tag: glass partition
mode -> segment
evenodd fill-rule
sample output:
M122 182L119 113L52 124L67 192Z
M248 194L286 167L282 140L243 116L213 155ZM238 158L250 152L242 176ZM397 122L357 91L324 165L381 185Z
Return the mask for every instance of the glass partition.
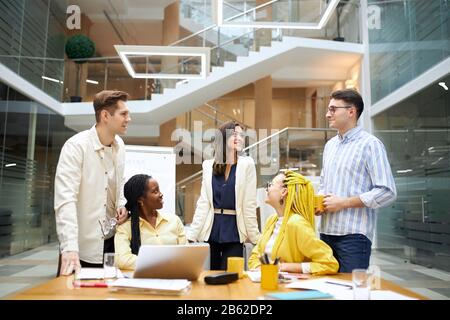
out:
M405 258L414 263L446 270L450 270L450 201L449 193L450 187L450 97L447 90L440 86L439 82L450 83L450 76L447 76L402 102L373 117L374 132L385 144L396 183L398 195L397 201L389 207L381 209L378 215L377 238L379 249Z
M64 21L66 14L61 8L58 1L38 1L17 0L13 1L0 1L0 62L7 67L38 88L59 101L62 99L63 89L65 32Z
M75 133L64 126L64 117L58 114L0 82L0 257L12 255L52 242L56 241L55 219L53 205L54 178L60 151L64 142Z
M368 0L371 16L377 19L369 28L369 39L371 90L372 103L376 102L418 76L433 66L450 56L450 3L446 0L396 0L388 1Z

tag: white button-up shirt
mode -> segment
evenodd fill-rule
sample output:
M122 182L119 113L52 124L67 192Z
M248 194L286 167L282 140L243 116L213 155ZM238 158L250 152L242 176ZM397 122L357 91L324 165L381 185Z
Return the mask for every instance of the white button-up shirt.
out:
M123 195L125 153L123 140L117 135L112 146L113 168L110 161L105 160L105 148L100 141L95 126L90 129L79 133L67 140L61 151L55 178L55 187L54 206L56 218L56 226L61 252L72 251L77 251L81 260L90 263L103 263L103 249L104 243L102 231L99 222L116 215L116 208L124 206L125 202ZM108 193L110 189L114 190L115 196L113 200L115 208L108 205ZM113 188L109 187L110 173L113 169L116 183Z

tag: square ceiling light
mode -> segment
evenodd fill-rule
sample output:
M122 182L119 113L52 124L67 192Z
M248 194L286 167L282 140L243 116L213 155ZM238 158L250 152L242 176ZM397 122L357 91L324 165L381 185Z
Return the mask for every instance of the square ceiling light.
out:
M114 45L116 50L130 76L134 78L172 79L205 79L209 73L210 59L210 47L205 47L155 46L123 45ZM133 67L130 61L130 57L134 58L139 57L148 57L151 56L168 56L197 57L201 57L201 70L199 74L148 73L136 72Z
M224 0L218 0L217 15L217 22L218 26L226 27L247 28L257 28L280 29L298 29L309 30L313 29L319 30L323 28L327 23L340 0L331 0L318 23L306 23L284 22L267 21L233 22L232 21L240 17L273 4L281 0L272 0L241 13L235 15L224 20L223 18L224 6Z

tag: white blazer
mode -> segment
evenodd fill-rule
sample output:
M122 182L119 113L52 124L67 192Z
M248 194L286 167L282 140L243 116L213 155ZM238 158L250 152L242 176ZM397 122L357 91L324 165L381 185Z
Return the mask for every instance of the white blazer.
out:
M256 214L256 170L254 162L251 157L243 157L239 156L237 161L236 172L235 192L236 196L236 214L237 226L241 244L247 240L255 244L260 236ZM193 221L188 231L187 238L192 241L208 241L212 229L214 214L212 183L213 167L214 159L204 161L202 165L203 171L202 184L200 198L198 199Z
M116 196L114 200L114 208L107 207L107 199L108 177L105 173L110 169L104 159L104 147L100 141L94 125L91 129L79 133L67 140L61 151L55 175L54 192L54 206L56 218L56 226L61 252L72 251L77 251L81 260L91 263L102 263L103 259L104 242L99 222L104 220L106 216L114 217L116 208L124 206L126 201L123 195L124 179L125 150L123 140L116 134L113 146L115 153L115 170L116 182L115 186Z

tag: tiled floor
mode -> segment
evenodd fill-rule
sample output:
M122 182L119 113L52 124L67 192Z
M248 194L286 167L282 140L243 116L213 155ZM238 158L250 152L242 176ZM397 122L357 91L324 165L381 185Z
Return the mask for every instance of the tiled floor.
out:
M0 300L11 294L47 281L56 276L58 257L58 244L50 244L23 253L5 258L0 260Z
M9 295L49 280L55 277L56 273L58 258L58 248L57 244L50 244L8 258L0 259L0 299L4 299ZM450 273L440 270L427 268L409 263L403 259L382 252L374 251L371 258L371 264L380 267L381 271L381 276L385 279L407 288L431 299L447 300L450 299Z

